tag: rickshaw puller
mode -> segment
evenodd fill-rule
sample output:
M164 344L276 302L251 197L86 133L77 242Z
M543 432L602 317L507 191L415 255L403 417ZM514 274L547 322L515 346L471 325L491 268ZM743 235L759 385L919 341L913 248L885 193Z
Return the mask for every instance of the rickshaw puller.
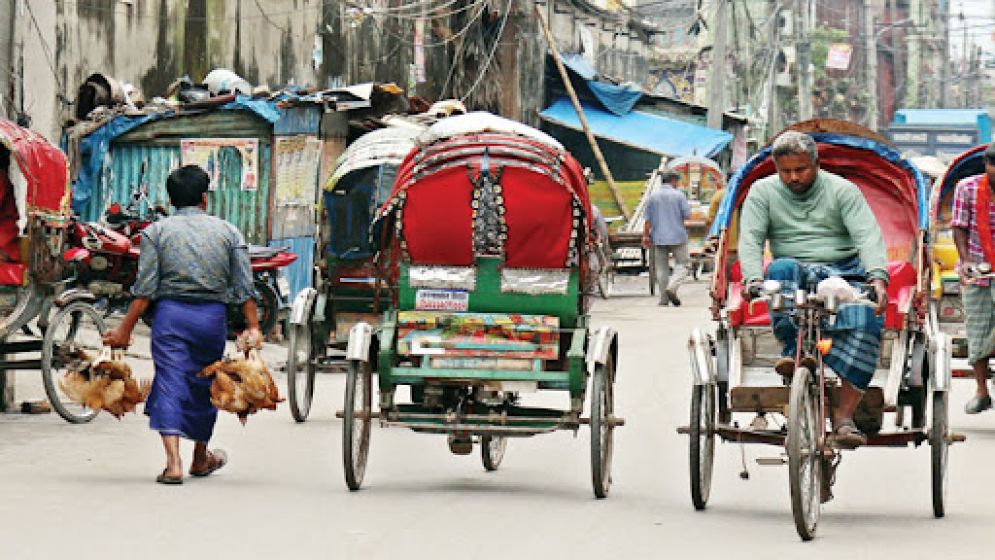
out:
M968 341L968 361L972 366L977 385L976 395L964 406L966 414L976 414L993 407L987 384L989 358L995 351L995 292L988 278L971 278L977 274L977 263L995 263L995 253L992 224L995 213L991 204L991 186L995 178L995 144L988 146L984 153L985 173L963 179L956 186L951 224L959 259L958 270L962 280L962 296L966 317L965 323Z
M138 274L131 292L135 297L119 327L104 334L104 343L112 347L128 347L134 325L154 302L150 349L156 370L152 390L145 405L151 428L160 433L166 455L166 467L155 481L164 484L182 484L182 463L179 453L179 437L193 440L195 445L190 475L206 476L227 464L227 455L221 450L208 451L207 445L212 436L217 414L210 395L211 379L196 377L202 368L223 357L227 336L226 303L241 304L249 327L238 340L240 348L261 346L262 337L260 333L247 245L237 227L206 213L209 177L200 167L189 165L173 171L167 179L167 191L176 214L143 229Z
M823 360L842 379L839 403L834 410L833 427L836 441L845 448L866 444L866 438L854 424L853 415L873 376L880 352L882 320L878 317L886 310L888 276L885 244L877 221L859 188L844 178L819 169L817 146L813 138L800 132L787 131L774 141L771 155L778 173L754 184L746 198L740 220L739 255L744 282L744 298L749 298L749 287L765 278L763 268L764 245L768 240L774 260L767 269L766 278L780 281L786 294L829 276L868 277L876 293L878 303L875 309L862 304L840 305L832 331L833 344ZM775 337L783 344L782 355L774 369L787 379L794 373L797 337L797 327L786 313L771 311L770 318ZM806 360L805 365L814 372L815 364Z

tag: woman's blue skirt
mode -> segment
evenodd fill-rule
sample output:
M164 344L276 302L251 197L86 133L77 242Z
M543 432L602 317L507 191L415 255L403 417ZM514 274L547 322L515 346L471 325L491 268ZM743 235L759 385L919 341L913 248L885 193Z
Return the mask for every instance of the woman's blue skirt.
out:
M223 356L226 340L226 306L221 303L208 302L194 303L166 299L155 302L151 333L151 352L155 370L153 386L144 408L145 412L150 418L150 428L164 435L176 435L198 442L208 442L213 432L218 410L210 403L211 378L197 378L198 372Z

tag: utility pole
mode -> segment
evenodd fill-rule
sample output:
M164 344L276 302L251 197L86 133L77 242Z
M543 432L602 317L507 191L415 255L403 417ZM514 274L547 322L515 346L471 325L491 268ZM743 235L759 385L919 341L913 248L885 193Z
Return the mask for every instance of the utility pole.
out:
M961 70L961 76L959 81L961 92L961 107L968 107L968 77L970 69L968 63L968 55L967 51L968 37L966 22L962 3L959 18L961 23L962 33Z
M794 29L796 56L796 62L798 70L798 104L799 112L797 120L804 121L812 118L812 87L810 67L811 61L810 24L809 0L795 0L795 22Z
M771 137L776 132L780 130L779 118L780 114L778 88L776 83L778 55L780 51L778 45L780 9L780 4L778 0L770 0L770 6L768 38L767 48L771 58L768 68L765 94L767 99L767 127L766 136Z
M877 131L879 118L878 107L878 90L877 53L876 36L874 30L874 20L869 0L863 0L861 7L865 31L866 85L868 94L867 113L867 126L870 130Z
M713 46L712 66L709 84L709 102L707 116L707 126L711 128L722 129L723 115L725 111L725 103L727 64L727 30L728 18L727 13L729 0L716 0L715 23L715 36Z
M950 47L950 28L949 24L950 8L950 1L940 3L941 7L940 20L942 23L942 38L941 69L940 98L940 107L945 108L950 108L950 88L949 84L951 71L950 60L952 53Z

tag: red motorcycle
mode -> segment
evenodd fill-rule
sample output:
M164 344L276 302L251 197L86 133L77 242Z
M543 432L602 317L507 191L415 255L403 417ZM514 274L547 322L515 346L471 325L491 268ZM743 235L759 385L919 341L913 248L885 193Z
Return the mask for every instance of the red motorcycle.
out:
M125 310L132 299L130 290L136 279L140 252L141 231L156 220L168 215L164 208L150 204L144 190L140 188L126 208L116 203L108 208L101 222L83 222L74 215L69 231L68 248L63 257L75 270L75 283L90 292L107 313ZM286 249L249 245L249 253L257 299L260 327L263 333L269 333L276 324L282 310L289 307L289 283L282 269L294 262L299 257ZM230 337L246 328L245 319L240 306L231 305L228 310L228 328ZM148 210L145 214L138 211L143 204Z

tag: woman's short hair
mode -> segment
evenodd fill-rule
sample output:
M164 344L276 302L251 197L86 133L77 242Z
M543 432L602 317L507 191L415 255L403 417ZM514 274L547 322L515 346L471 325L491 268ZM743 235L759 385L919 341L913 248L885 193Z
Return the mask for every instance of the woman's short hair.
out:
M167 178L166 187L170 202L176 208L195 206L200 205L204 194L208 191L210 179L206 172L200 167L196 165L186 165L171 172Z
M782 156L789 155L807 154L813 163L818 162L818 152L815 140L807 134L795 131L786 131L777 137L774 141L772 147L772 158L776 159Z

